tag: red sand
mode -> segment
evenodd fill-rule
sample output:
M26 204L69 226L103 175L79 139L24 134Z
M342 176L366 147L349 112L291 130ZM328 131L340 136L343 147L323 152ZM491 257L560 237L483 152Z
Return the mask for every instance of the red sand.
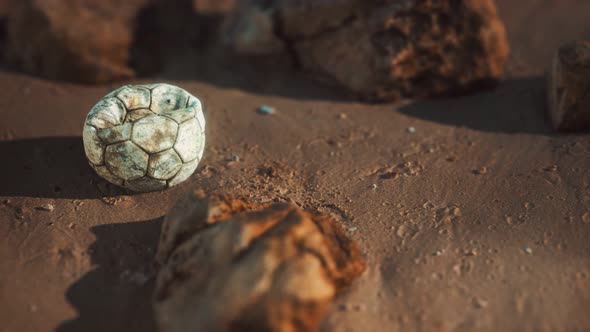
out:
M368 258L369 270L346 294L338 298L322 327L326 331L462 331L581 331L590 329L590 141L587 135L561 135L552 133L545 115L544 82L541 76L555 48L564 42L590 35L589 4L572 0L498 1L514 50L508 77L496 90L462 98L395 105L366 105L343 98L342 94L287 74L235 74L215 67L176 76L174 67L157 80L170 81L201 97L208 113L207 144L204 159L192 180L165 192L128 195L97 178L85 162L80 134L84 117L93 104L115 86L89 87L45 81L15 74L0 73L0 155L0 331L153 331L150 298L154 281L152 263L162 217L188 188L217 188L263 200L279 197L335 215ZM276 106L277 114L265 117L254 111L260 104ZM177 81L193 75L202 81ZM267 176L269 166L275 167L276 176ZM234 155L240 156L240 162L227 162ZM36 209L52 203L54 210Z

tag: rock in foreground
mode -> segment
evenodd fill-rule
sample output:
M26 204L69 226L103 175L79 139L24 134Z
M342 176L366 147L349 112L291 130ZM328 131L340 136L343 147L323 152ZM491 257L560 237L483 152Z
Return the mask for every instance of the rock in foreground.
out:
M548 97L549 101L549 111L552 122L555 129L561 131L590 131L590 41L582 41L565 45L558 50L555 56L549 72L548 82L549 86Z
M177 206L166 218L163 225L157 257L160 266L155 295L155 312L160 331L312 331L316 329L337 292L347 286L365 270L365 262L354 243L346 237L334 221L325 216L309 213L288 204L258 205L223 195L206 197L202 194L196 193Z
M425 97L463 93L501 79L509 53L509 49L504 26L498 16L493 0L435 1L427 0L375 1L353 0L323 1L253 0L242 6L228 24L227 40L239 53L257 55L282 49L291 54L304 70L315 73L320 78L330 80L347 88L361 97L372 100L393 100L404 97Z
M206 14L226 14L230 12L235 8L237 0L192 0L194 11L199 13Z

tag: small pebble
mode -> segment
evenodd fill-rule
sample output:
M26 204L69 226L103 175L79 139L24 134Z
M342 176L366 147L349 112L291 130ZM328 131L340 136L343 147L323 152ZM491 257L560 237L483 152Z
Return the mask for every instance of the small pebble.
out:
M488 168L486 167L482 167L478 169L473 171L474 174L479 175L483 175L488 173Z
M408 127L407 130L408 133L414 133L416 131L415 127Z
M49 203L36 208L38 210L46 211L50 212L54 210L55 208L55 206L54 205Z
M258 113L266 115L271 115L275 113L275 109L273 107L265 105L262 105L257 109Z
M544 167L544 171L549 172L556 172L558 170L558 166L556 165L553 165L549 166L545 168Z
M371 189L376 190L378 187L379 186L375 183L374 182L371 186Z
M37 305L33 304L32 303L29 307L30 311L33 313L37 312L38 310L38 309Z
M19 207L18 206L15 210L15 217L19 220L23 220L25 216L25 210L23 208Z
M524 252L530 255L532 255L533 252L531 248L529 247L525 247L524 250Z
M366 305L364 304L356 304L354 305L353 305L352 309L355 311L359 312L364 311L366 311Z
M231 158L232 161L236 162L240 162L240 160L239 156L235 155L234 154Z
M357 230L357 227L356 227L352 226L354 227L349 227L348 230L349 232L353 232Z
M478 298L474 298L473 300L473 304L476 308L480 308L478 309L484 308L488 306L488 301L487 301L483 299Z
M125 280L130 283L134 284L138 286L142 286L144 284L149 280L149 276L141 272L137 271L134 272L129 270L125 270L121 275L121 278Z
M349 311L351 309L351 305L344 303L338 305L338 309L342 311Z
M436 256L440 256L442 255L442 251L440 250L438 250L434 252L433 255Z

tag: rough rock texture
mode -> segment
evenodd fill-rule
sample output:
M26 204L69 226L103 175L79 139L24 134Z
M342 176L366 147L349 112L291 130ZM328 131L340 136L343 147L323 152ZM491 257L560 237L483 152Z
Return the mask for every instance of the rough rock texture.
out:
M48 78L85 83L100 83L125 79L135 76L134 72L128 65L130 48L133 41L134 19L139 9L151 0L111 1L57 0L26 0L18 3L8 17L6 59L21 70Z
M337 292L348 285L365 270L365 263L354 243L348 239L331 218L309 213L288 204L259 205L222 195L206 197L197 191L188 199L177 206L166 218L163 225L157 257L160 266L155 295L155 310L160 331L312 331L316 329Z
M14 0L0 0L0 22L4 23L4 21L7 16L10 12L11 8L13 5Z
M548 96L549 107L548 108L554 128L561 131L590 131L590 41L579 41L581 42L572 43L565 45L558 50L554 58L552 66L549 71L548 80L549 87Z
M195 12L202 14L226 14L232 11L236 6L237 0L192 0Z
M4 16L8 13L9 9L9 8L12 4L13 1L14 3L14 0L0 0L0 16Z
M389 100L405 97L422 97L461 93L492 82L501 78L509 53L505 30L492 0L410 0L388 1L340 0L273 1L254 0L245 2L228 21L225 40L241 54L257 55L284 50L290 53L303 69L317 74L321 78L331 80L368 99Z
M14 5L18 0L0 0L0 22L4 25L6 17L10 14ZM2 26L2 29L4 29L4 26ZM4 30L0 32L4 33Z

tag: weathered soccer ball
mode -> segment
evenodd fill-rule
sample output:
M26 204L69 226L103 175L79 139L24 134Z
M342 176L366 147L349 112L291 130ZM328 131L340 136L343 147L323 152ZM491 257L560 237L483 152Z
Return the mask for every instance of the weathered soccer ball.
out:
M149 85L130 85L124 86L108 94L93 107L87 116L83 132L83 137L85 152L90 165L99 176L112 183L136 191L144 192L160 190L173 186L187 179L195 170L202 156L205 142L205 121L200 101L181 88L167 84L153 84Z

